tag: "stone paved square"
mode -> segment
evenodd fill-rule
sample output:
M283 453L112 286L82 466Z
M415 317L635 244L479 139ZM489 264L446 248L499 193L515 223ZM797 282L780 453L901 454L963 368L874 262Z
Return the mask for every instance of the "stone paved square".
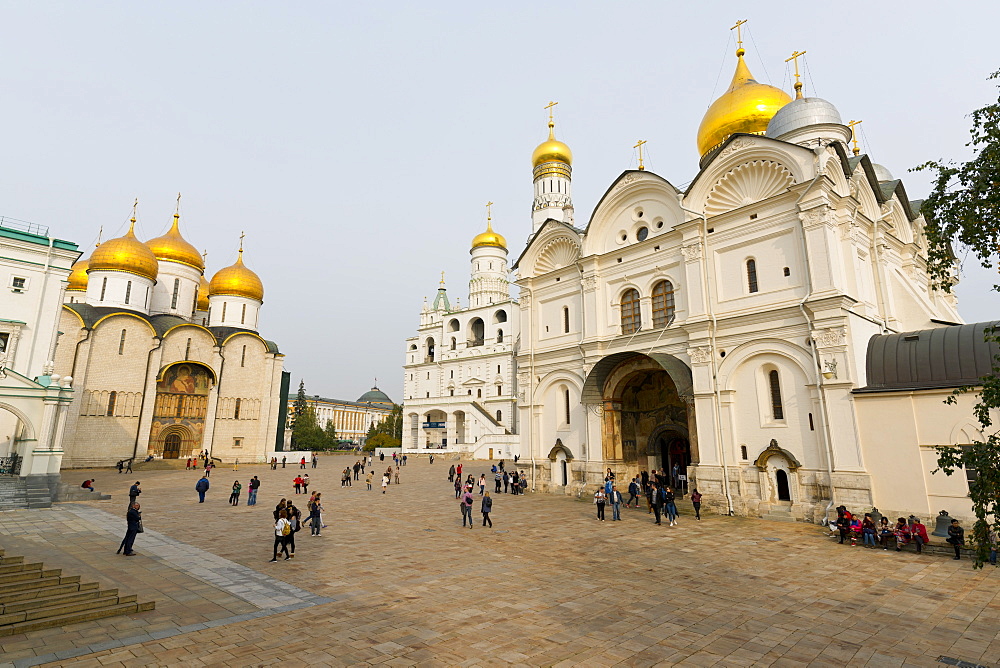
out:
M685 513L676 527L654 526L645 510L625 509L621 523L596 521L592 504L567 497L494 495L494 528L464 528L447 474L450 461L412 458L387 494L365 490L364 479L342 489L339 472L356 458L325 455L310 473L313 489L323 492L328 527L319 539L299 532L295 560L271 564L271 511L280 497L293 498L291 480L300 470L250 466L216 468L206 503L199 504L193 487L200 473L180 470L137 472L130 477L106 470L67 472L66 477L96 477L98 490L114 495L111 500L0 514L0 548L157 603L154 611L0 639L1 665L131 666L408 665L645 666L940 666L939 656L990 666L1000 666L1000 571L974 571L969 561L837 545L816 525L709 516L699 523ZM137 559L114 554L123 533L128 485L141 479L145 532L136 541ZM263 481L256 508L226 504L233 479L245 483L254 474ZM465 462L463 474L488 472L488 462Z

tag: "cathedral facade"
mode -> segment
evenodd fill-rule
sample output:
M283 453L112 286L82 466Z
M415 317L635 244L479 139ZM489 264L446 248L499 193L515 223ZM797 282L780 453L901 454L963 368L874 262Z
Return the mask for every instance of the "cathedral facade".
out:
M685 190L640 165L614 179L587 220L576 221L572 201L572 152L556 137L550 112L549 137L532 155L534 192L531 236L513 266L520 294L510 318L518 345L506 354L515 373L519 463L535 489L568 494L589 493L610 468L620 481L660 468L684 488L699 487L706 505L724 513L820 520L835 504L923 514L947 507L958 517L971 514L964 482L933 475L933 446L967 442L975 436L967 404L931 428L912 406L932 406L968 375L957 372L957 346L983 328L962 333L954 295L934 289L927 272L927 244L919 201L910 201L902 182L858 149L851 129L831 102L804 95L797 81L792 95L753 79L739 48L731 86L708 110L696 135L701 167ZM421 335L407 342L407 402L431 399L419 383L448 381L437 374L413 376L420 368L437 369L439 342L447 342L449 314L435 305L423 314ZM884 340L898 338L900 367L909 342L931 341L936 353L913 353L913 364L944 365L926 377L887 368ZM411 444L442 422L413 422ZM888 423L901 437L887 443ZM914 476L900 478L900 465Z
M235 263L218 271L207 281L203 256L180 235L178 213L166 234L144 243L134 236L134 215L127 235L101 243L88 258L77 261L69 278L60 324L61 334L54 359L57 374L74 378L75 391L63 443L63 467L106 466L126 458L186 458L206 450L221 460L261 461L277 444L283 356L274 343L261 337L256 328L264 296L261 279L243 263L242 243Z

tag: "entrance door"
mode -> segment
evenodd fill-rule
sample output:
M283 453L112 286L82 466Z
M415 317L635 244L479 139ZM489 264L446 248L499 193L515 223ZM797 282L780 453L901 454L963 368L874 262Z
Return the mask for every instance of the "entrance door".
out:
M163 457L166 459L178 459L182 441L181 436L175 432L165 436L164 443Z
M788 477L786 472L779 468L776 472L776 478L778 499L782 501L791 501Z
M493 459L493 448L489 448L489 454L488 459L491 460Z
M562 485L564 486L568 485L568 466L567 462L564 458L561 462Z

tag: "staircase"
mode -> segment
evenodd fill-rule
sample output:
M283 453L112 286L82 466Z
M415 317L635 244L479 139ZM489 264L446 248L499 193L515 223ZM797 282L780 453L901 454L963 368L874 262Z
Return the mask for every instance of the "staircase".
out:
M767 513L762 515L762 519L773 521L788 522L797 522L792 514L790 502L776 502L771 505Z
M22 556L6 556L0 549L0 637L102 618L154 610L155 602L138 603L135 595L120 596L117 589L100 590L98 583L82 583L79 576L62 576L60 569L45 569L41 563L25 563Z
M0 476L0 511L4 511L28 508L27 492L24 479L16 476Z

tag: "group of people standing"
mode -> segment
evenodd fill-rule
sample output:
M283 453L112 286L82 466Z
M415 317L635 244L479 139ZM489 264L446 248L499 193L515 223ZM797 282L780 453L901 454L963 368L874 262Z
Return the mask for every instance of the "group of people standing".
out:
M480 511L483 517L482 526L494 527L490 515L493 508L493 499L486 489L487 481L486 474L482 473L477 481L473 474L468 474L466 480L462 481L462 472L463 466L460 462L458 465L451 465L448 472L448 480L453 483L455 491L455 498L460 500L460 508L462 516L463 528L467 525L471 529L473 525L473 508L475 504L474 491L478 485L478 493L481 498ZM499 465L493 465L491 469L495 482L495 493L500 493L502 483L504 494L510 489L511 494L523 494L526 484L525 476L515 471L510 474L504 470L504 461L500 460Z
M632 478L628 486L629 497L624 503L625 508L633 507L638 508L640 496L644 496L647 502L648 514L654 515L654 524L662 525L661 516L666 515L670 526L676 526L678 521L675 487L670 487L665 469L658 471L654 470L651 477L644 469L640 475ZM596 507L598 521L605 521L605 509L609 503L612 508L612 521L621 521L620 511L623 503L623 497L616 484L616 474L608 467L603 485L599 486L594 495L594 503ZM700 520L700 512L702 496L695 487L690 495L695 512L696 520ZM675 472L673 478L677 478L679 474Z

